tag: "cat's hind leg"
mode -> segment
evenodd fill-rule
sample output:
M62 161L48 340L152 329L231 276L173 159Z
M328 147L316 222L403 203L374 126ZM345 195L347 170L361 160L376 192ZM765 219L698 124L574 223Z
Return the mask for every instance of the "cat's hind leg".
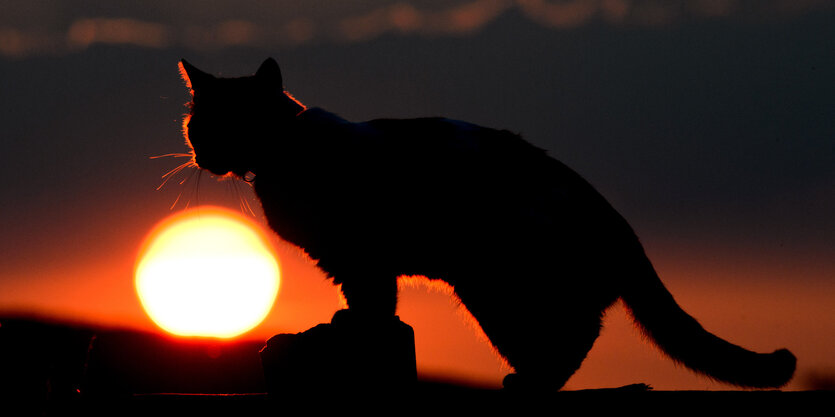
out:
M505 389L513 391L530 391L557 390L563 387L572 375L579 369L600 333L601 321L599 315L593 314L578 315L577 311L567 311L553 317L551 325L544 328L527 328L528 335L524 336L520 335L514 340L503 342L503 346L497 346L498 350L505 355L508 361L515 369L515 373L508 375L503 382Z
M459 286L455 289L462 301L480 325L498 352L505 357L516 373L508 376L504 383L508 390L556 391L561 388L580 366L600 333L601 323L601 310L596 307L597 303L579 299L577 291L566 291L568 295L526 290L516 291L506 287L481 288L472 291L468 286Z

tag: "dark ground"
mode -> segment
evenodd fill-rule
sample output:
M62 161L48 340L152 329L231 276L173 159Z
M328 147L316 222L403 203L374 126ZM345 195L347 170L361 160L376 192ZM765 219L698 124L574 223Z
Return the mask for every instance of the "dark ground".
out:
M17 404L24 404L29 415L277 415L302 412L315 415L353 410L384 412L388 414L471 414L485 412L492 414L565 414L572 415L635 412L644 415L712 414L731 415L785 414L795 416L831 413L835 391L651 391L606 389L523 394L464 386L442 381L420 380L409 389L384 393L374 390L364 390L349 377L345 378L345 388L352 388L352 396L337 392L267 393L259 352L264 343L253 341L222 342L198 339L178 339L162 335L115 329L96 329L86 326L20 318L0 319L0 405L0 414L6 415Z
M622 392L607 390L566 391L545 395L516 396L497 390L482 390L422 381L412 392L386 395L371 392L359 397L343 398L324 393L304 397L272 398L266 394L211 395L207 394L161 394L139 395L119 400L105 399L94 401L81 399L67 402L38 403L36 407L44 415L122 415L151 416L184 415L207 416L288 415L319 415L360 412L364 415L477 415L598 415L611 414L651 416L702 415L740 416L771 415L802 416L831 414L835 394L831 391L799 391L791 392L769 391L676 391Z

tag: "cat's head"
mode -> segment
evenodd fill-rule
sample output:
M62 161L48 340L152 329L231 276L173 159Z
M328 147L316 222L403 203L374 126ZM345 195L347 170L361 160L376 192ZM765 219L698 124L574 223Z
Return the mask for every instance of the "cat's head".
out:
M250 172L254 172L257 156L263 151L264 143L274 137L282 122L296 115L305 108L284 91L280 68L274 59L268 58L260 67L254 75L237 78L220 78L202 71L182 59L179 64L180 72L191 92L190 114L184 118L183 131L187 144L192 150L193 162L198 166L220 176L232 175L243 178Z

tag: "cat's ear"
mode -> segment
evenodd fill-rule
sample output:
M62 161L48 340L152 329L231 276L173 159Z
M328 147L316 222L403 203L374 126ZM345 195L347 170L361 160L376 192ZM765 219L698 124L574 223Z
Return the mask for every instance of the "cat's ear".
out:
M215 78L213 76L200 70L189 63L184 59L182 59L179 64L180 74L189 87L193 90L197 88L201 88Z
M283 90L283 82L281 72L278 63L272 58L267 58L261 65L255 74L255 77L264 82L272 88L278 89L279 91Z

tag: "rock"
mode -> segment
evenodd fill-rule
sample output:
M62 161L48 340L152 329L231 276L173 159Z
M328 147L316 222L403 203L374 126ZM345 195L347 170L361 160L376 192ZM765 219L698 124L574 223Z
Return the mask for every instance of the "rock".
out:
M293 334L279 334L269 339L260 353L269 395L273 398L291 398L296 395L310 393L329 395L389 392L410 389L417 381L413 328L394 316L389 320L370 320L353 316L347 309L336 313L330 323L320 324L304 332Z

